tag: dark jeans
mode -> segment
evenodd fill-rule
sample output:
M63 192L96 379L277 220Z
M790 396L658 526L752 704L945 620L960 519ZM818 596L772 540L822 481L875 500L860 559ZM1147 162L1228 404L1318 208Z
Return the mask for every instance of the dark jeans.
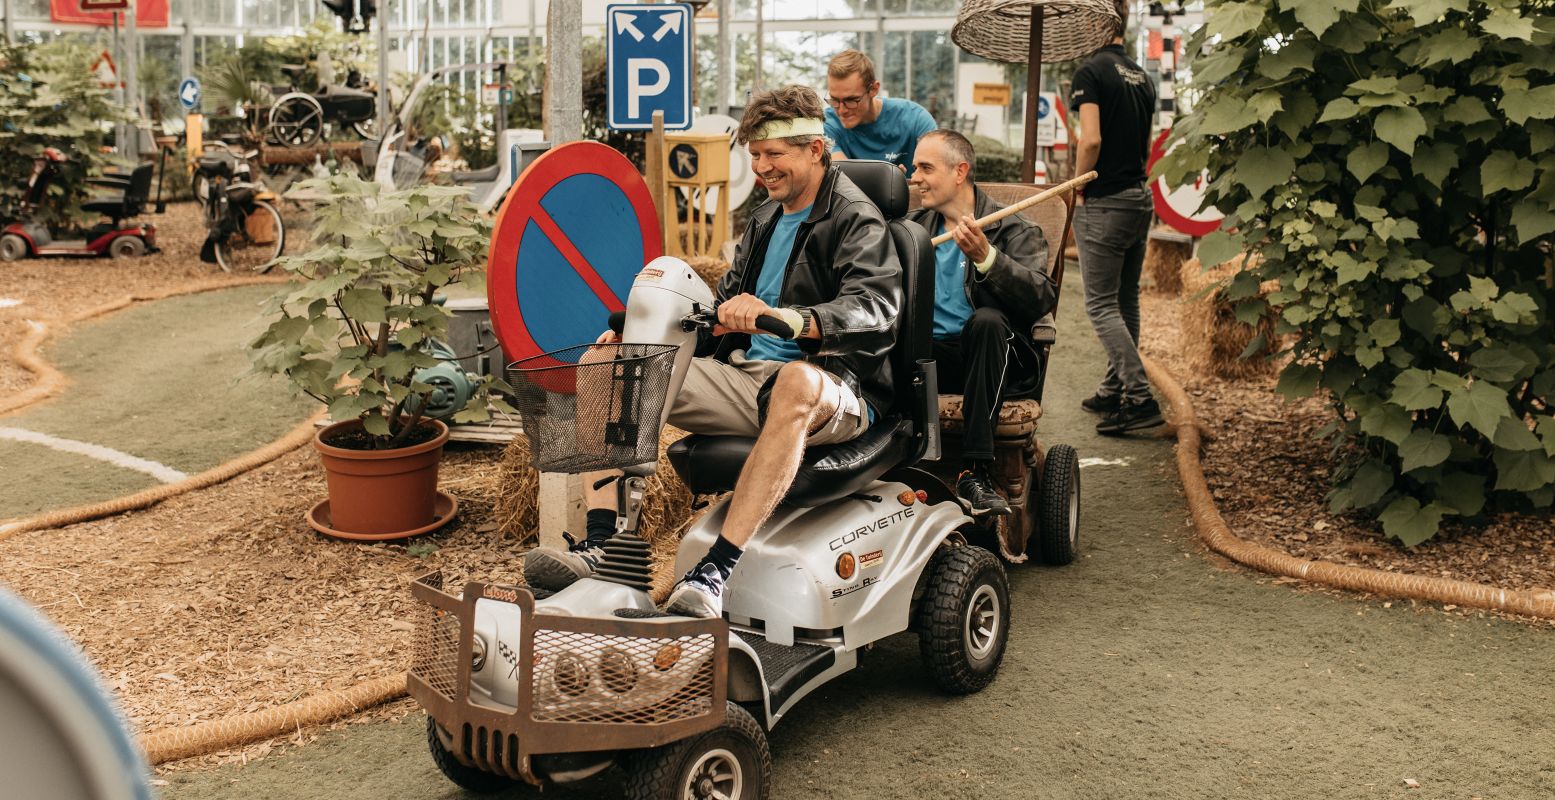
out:
M933 341L933 353L937 363L939 391L946 393L961 393L964 398L963 414L964 426L962 456L965 461L993 460L993 432L1000 403L1014 395L1015 388L1032 385L1039 370L1040 358L1028 337L1013 332L1007 316L997 308L977 308L964 327L959 338Z
M1108 357L1108 370L1098 389L1102 396L1120 396L1127 401L1138 402L1151 398L1149 384L1138 351L1139 327L1139 283L1152 214L1150 194L1142 186L1094 200L1089 199L1075 210L1074 225L1085 292L1087 314Z

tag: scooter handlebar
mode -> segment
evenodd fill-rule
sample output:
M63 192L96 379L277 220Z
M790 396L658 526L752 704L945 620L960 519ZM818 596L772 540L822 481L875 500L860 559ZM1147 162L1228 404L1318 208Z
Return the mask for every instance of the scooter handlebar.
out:
M766 332L788 340L796 338L796 334L791 327L783 320L773 316L763 314L755 319L755 323L757 328Z

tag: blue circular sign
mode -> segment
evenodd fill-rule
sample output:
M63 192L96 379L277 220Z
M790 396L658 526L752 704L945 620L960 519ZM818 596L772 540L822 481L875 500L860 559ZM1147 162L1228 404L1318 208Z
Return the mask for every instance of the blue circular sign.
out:
M201 96L201 86L197 78L191 76L183 79L178 88L178 98L181 106L187 111L192 111L198 107Z
M1037 103L1037 115L1039 119L1044 118L1050 113L1050 104L1047 98L1039 96Z

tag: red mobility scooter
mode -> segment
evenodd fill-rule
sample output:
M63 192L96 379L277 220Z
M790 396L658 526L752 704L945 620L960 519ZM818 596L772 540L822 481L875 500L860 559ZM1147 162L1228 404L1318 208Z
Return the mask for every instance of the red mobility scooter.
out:
M48 256L110 256L114 258L128 258L156 252L154 225L139 223L125 223L142 213L150 192L153 164L147 163L136 167L126 176L110 175L90 179L89 183L108 189L107 193L93 198L82 205L84 210L101 214L108 219L86 230L83 238L60 239L59 233L40 220L26 219L6 225L0 232L0 261L13 261L21 258ZM49 183L54 179L66 158L62 151L47 147L36 160L23 205L23 217L29 217L45 200Z

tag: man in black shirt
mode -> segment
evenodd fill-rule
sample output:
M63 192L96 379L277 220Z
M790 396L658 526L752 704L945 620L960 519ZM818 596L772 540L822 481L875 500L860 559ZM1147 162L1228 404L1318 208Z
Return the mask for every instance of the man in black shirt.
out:
M1096 394L1082 402L1082 408L1105 415L1097 427L1099 433L1114 435L1162 424L1161 410L1151 393L1137 347L1139 332L1139 282L1153 206L1145 184L1151 122L1156 106L1156 90L1145 72L1128 57L1123 47L1123 31L1129 8L1127 0L1115 0L1120 19L1113 43L1098 50L1075 74L1070 103L1081 119L1077 175L1095 169L1099 177L1083 189L1074 221L1086 298L1087 313L1108 356L1108 370Z

